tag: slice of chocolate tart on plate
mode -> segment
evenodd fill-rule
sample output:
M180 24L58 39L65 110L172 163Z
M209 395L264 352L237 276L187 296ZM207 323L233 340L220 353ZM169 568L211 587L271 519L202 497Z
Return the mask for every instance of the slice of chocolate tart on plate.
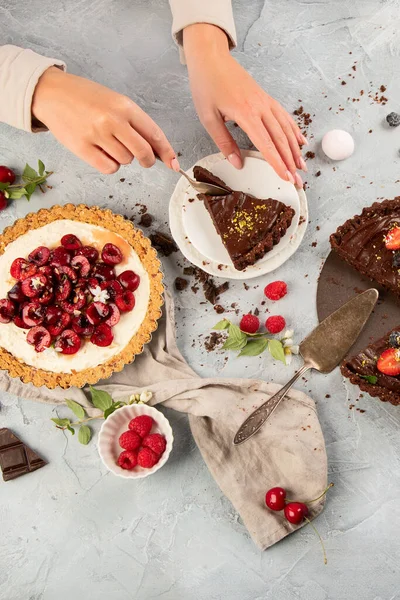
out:
M277 200L271 198L259 199L250 194L240 191L231 190L221 179L215 176L205 168L196 166L193 171L195 179L202 182L216 184L227 188L227 194L223 196L214 196L199 194L198 198L203 201L206 208L212 219L214 226L222 241L236 269L240 271L254 264L277 245L290 226L295 213L294 209Z

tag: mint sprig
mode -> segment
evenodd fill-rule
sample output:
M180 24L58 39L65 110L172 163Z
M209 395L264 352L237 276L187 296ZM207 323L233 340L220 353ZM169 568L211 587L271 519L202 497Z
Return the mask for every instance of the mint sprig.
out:
M269 337L267 333L261 333L249 334L241 331L239 327L231 322L227 319L223 319L216 324L213 328L215 330L226 331L228 334L222 347L223 350L239 351L238 357L247 356L257 356L268 350L273 358L282 362L286 365L284 346L281 340Z
M45 193L45 188L51 189L51 186L46 185L47 178L54 172L50 171L46 171L44 163L40 160L38 160L38 172L26 163L22 176L22 183L16 183L12 184L0 182L0 190L4 192L6 198L13 200L14 199L19 199L24 196L29 200L38 186L42 193Z
M359 376L367 381L371 384L374 385L377 383L378 379L378 377L374 375L359 375Z

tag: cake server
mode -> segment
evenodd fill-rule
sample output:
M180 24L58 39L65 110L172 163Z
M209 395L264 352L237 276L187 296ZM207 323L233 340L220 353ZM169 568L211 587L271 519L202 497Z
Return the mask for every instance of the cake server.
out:
M371 288L353 298L321 322L311 334L303 340L299 348L304 364L291 380L273 396L266 401L247 418L236 433L233 444L239 445L254 435L264 424L287 394L297 380L309 369L314 369L322 373L329 373L341 362L355 342L375 307L379 295L376 289Z

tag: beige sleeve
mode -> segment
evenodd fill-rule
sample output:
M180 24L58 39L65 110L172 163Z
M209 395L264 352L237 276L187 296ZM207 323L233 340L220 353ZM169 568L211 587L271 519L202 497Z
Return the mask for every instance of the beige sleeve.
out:
M172 32L174 39L179 46L181 63L185 64L185 60L183 48L183 29L189 25L197 23L207 23L215 25L223 29L228 36L230 47L234 48L237 44L235 27L232 10L231 0L169 0L173 17Z
M0 121L29 132L33 131L46 130L42 127L32 127L31 107L33 94L38 80L45 70L51 66L57 66L65 70L65 63L59 60L45 57L38 54L29 49L25 49L10 45L0 46Z

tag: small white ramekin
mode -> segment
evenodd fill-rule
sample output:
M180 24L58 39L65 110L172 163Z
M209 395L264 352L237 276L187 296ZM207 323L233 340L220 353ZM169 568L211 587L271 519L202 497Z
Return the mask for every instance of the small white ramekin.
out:
M144 478L154 473L162 467L168 459L173 445L173 435L171 427L167 419L160 411L153 407L142 404L133 404L119 408L104 421L100 430L98 440L98 449L101 459L104 464L111 472L120 477L133 479ZM126 470L121 468L117 462L119 454L125 450L119 446L118 440L120 436L124 431L128 431L128 427L130 420L141 415L148 415L153 418L154 424L151 433L159 433L165 436L166 440L166 448L158 463L148 470L137 465L133 470Z

